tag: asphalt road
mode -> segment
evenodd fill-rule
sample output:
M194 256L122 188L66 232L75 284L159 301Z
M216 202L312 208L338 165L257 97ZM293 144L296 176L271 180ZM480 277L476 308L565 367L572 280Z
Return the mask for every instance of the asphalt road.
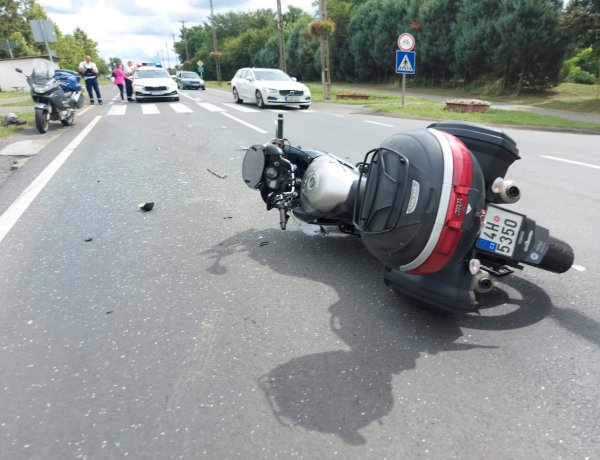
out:
M74 127L52 126L52 140L5 180L0 194L0 459L126 458L168 458L263 459L290 458L575 459L596 458L599 450L600 313L597 308L599 259L597 183L600 177L596 135L509 130L520 146L522 158L508 171L525 193L513 209L531 216L574 247L576 267L561 276L529 268L505 279L484 300L479 314L443 315L429 312L385 287L380 267L357 239L319 232L291 221L289 231L279 231L278 214L266 211L259 195L242 184L240 169L245 147L271 140L277 113L285 113L285 133L294 145L327 150L354 163L393 132L427 126L428 122L355 113L353 107L317 104L309 110L258 110L251 105L236 106L227 92L185 91L179 103L135 104L116 101L80 113ZM142 213L136 205L147 200L156 203L152 212Z

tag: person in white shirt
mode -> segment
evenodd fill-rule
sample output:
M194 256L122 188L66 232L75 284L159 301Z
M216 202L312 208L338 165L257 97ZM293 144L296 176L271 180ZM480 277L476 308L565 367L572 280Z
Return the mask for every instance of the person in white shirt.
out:
M97 76L99 72L97 67L95 63L91 61L91 57L87 54L84 61L79 64L79 72L83 77L85 81L87 91L89 95L91 105L95 104L94 103L94 90L99 104L102 105L102 98L99 87Z
M122 66L123 70L126 75L126 80L125 80L127 99L130 102L134 100L132 96L133 96L133 79L136 69L131 60L130 59L127 63Z

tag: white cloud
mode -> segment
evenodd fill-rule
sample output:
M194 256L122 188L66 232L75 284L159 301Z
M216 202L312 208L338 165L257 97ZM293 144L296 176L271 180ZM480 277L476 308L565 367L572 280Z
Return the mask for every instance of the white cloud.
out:
M52 21L57 24L63 34L72 33L77 26L85 31L89 38L97 43L100 56L106 60L111 57L141 61L153 60L159 58L174 65L176 61L176 56L173 50L173 39L178 40L181 20L185 21L186 27L190 27L208 22L210 15L210 0L81 0L77 1L65 0L37 0ZM246 11L268 8L276 10L277 0L236 0L212 0L215 14L222 13L229 10ZM282 12L288 11L288 4L314 14L313 0L281 0Z

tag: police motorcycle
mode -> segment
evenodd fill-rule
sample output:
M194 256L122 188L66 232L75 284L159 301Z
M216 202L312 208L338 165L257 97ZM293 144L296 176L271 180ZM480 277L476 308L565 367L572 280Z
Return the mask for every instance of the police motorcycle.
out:
M76 110L83 107L84 99L79 82L81 78L78 73L70 70L62 69L53 70L38 63L33 69L31 75L25 77L30 88L31 96L35 103L35 123L37 130L41 133L46 133L49 128L49 120L60 121L63 125L68 126L73 124ZM22 69L16 68L16 72L23 73Z
M475 311L483 306L484 294L492 291L496 280L528 265L556 273L566 272L573 264L574 254L569 244L551 235L548 230L526 215L509 210L506 206L518 201L522 192L516 183L505 178L509 166L520 157L515 141L504 132L472 123L450 121L436 122L425 128L392 135L366 154L362 162L353 165L327 152L294 147L283 135L283 114L278 114L276 136L270 143L249 147L243 159L242 177L248 187L259 191L267 209L278 209L281 229L285 230L290 215L306 223L323 226L337 226L341 232L359 236L370 253L383 264L383 275L386 285L426 307L448 311Z

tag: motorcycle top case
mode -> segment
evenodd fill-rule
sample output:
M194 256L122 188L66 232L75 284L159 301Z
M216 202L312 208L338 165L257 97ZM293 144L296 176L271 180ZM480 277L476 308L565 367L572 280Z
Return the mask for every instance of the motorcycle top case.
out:
M519 151L514 140L503 131L471 123L459 121L444 121L431 124L427 128L433 128L447 132L459 138L477 159L484 175L485 184L488 189L496 178L500 177L504 178L508 168L514 161L519 159Z
M396 134L383 141L379 148L368 153L359 183L358 196L354 210L354 224L361 232L363 242L370 252L386 266L412 274L427 274L436 272L461 260L470 251L480 229L485 201L485 195L483 174L477 160L460 139L446 132L429 128Z

